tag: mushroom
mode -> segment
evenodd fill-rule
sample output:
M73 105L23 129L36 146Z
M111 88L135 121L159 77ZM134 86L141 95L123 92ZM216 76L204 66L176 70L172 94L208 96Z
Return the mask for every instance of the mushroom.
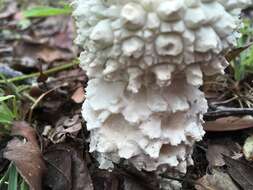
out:
M212 75L218 73L223 73L227 63L224 57L225 52L232 48L236 37L234 33L238 25L238 11L249 4L252 0L116 0L74 0L75 9L74 14L76 19L78 34L76 41L84 50L80 58L81 66L86 72L89 78L86 100L83 106L82 114L87 123L87 128L90 132L90 152L97 152L97 158L103 168L110 168L122 158L140 170L155 171L161 166L167 166L185 172L187 165L192 164L191 156L193 144L197 141L201 140L204 134L202 117L207 110L207 101L199 88L203 83L203 75Z

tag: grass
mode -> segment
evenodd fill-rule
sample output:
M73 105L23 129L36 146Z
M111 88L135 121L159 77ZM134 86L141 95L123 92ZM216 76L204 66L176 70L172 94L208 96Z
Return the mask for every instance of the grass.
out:
M25 18L30 18L47 17L51 16L66 15L70 15L72 13L72 9L69 5L65 5L61 8L58 8L46 6L40 6L36 7L23 11L23 13L22 13Z
M8 168L4 175L0 179L0 189L3 190L29 190L29 188L25 181L19 174L14 164L12 163L11 163Z
M11 128L13 121L18 120L23 120L25 116L23 116L19 108L22 107L21 102L24 101L34 103L35 100L31 97L29 97L28 91L32 86L22 84L22 81L31 78L39 77L41 75L41 71L37 73L34 73L17 77L7 79L0 74L0 137L6 136L10 136ZM43 6L39 6L27 9L22 11L23 19L19 22L26 26L28 21L34 18L40 18L53 16L64 15L70 15L72 12L72 7L65 3L62 3L62 1L58 1L62 4L58 3L56 7L49 6L49 3L43 3L42 2ZM28 190L29 188L24 179L20 175L17 170L14 163L11 162L8 167L6 171L0 175L0 190ZM74 66L80 64L76 60L71 63L62 65L43 72L43 74L48 75L64 70L68 69ZM0 8L3 8L5 5L5 0L0 0ZM23 4L23 0L18 0L19 3ZM0 142L1 144L1 137Z
M21 82L26 79L37 77L39 77L41 73L38 73L33 73L29 75L25 75L8 79L7 80L4 76L0 76L0 132L0 136L9 136L11 131L11 127L14 120L22 120L25 118L19 108L22 107L21 102L22 100L27 102L33 103L34 100L31 96L29 99L28 90L32 87L28 85L23 85ZM18 173L14 164L15 163L10 163L9 168L3 173L5 174L0 175L0 190L27 190L29 189L26 183ZM79 64L79 62L75 60L72 63L66 64L56 67L44 72L43 74L52 74L64 70L71 68ZM18 82L20 83L13 83Z
M253 47L251 44L251 46L242 52L240 54L232 63L232 64L234 71L234 77L236 81L240 81L244 79L249 75L247 74L252 74L253 72ZM245 46L252 42L253 40L253 21L249 19L244 19L243 22L243 26L240 31L241 35L241 36L237 41L238 46L241 47Z

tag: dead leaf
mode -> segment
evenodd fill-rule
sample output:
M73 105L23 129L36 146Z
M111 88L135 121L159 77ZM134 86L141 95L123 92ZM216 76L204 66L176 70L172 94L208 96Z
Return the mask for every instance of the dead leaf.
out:
M48 139L55 144L58 143L64 142L67 136L73 138L74 140L82 128L82 125L79 114L78 114L71 117L65 117L65 116L59 119L59 121L57 121L56 125L53 129L52 127L49 128L46 126L43 132L43 136Z
M39 147L38 144L36 136L36 132L34 128L30 127L31 126L27 123L23 121L18 121L20 122L13 122L13 125L11 133L14 136L21 136L25 138L26 138L27 141L31 143L35 146Z
M222 139L214 141L212 141L209 143L208 148L206 153L206 157L208 161L210 166L224 166L225 164L225 162L223 158L223 155L229 156L231 157L241 155L240 153L241 151L241 147L230 139L226 139L222 138Z
M245 190L252 190L253 188L253 166L245 162L233 159L229 157L224 155L224 159L226 164L228 167L228 172L233 179Z
M109 173L109 175L105 182L104 183L104 190L118 190L120 187L120 178L113 174L114 173Z
M229 62L237 58L240 54L242 52L251 46L253 43L250 43L246 45L241 47L236 48L232 50L228 53L227 52L226 58L228 62Z
M45 187L49 187L53 190L94 190L90 175L85 161L78 150L74 146L70 146L66 144L57 144L52 146L45 152L44 157L48 164L48 170L47 174L45 178L45 184L44 182Z
M78 104L82 103L85 99L85 95L84 88L83 87L79 87L74 93L71 98L74 102Z
M213 170L213 174L207 174L198 180L197 181L198 184L194 186L198 190L239 190L239 189L234 183L228 174L221 172L217 170Z
M71 52L64 50L53 48L48 47L44 47L38 52L37 53L37 58L41 59L42 60L47 63L51 63L57 60L69 60L73 58L74 58L74 56Z
M214 121L206 121L204 125L204 129L207 131L233 131L240 130L253 127L253 117L249 115L247 116L241 117L237 117L233 116L225 117L217 119Z
M13 1L9 1L9 3L5 9L5 10L4 12L0 12L0 19L4 19L9 17L13 15L17 12L17 2ZM5 2L0 2L3 3ZM0 11L2 11L1 9Z
M59 30L59 32L55 34L56 35L52 38L49 38L49 43L51 47L57 47L62 49L66 49L71 51L75 53L76 51L77 53L77 48L75 47L73 42L75 37L75 32L74 27L75 29L73 18L71 17L64 17L66 18L63 29Z
M144 190L144 186L143 188L140 184L136 183L137 182L133 180L128 178L125 178L124 181L124 190Z
M14 162L15 165L17 169L20 174L25 180L29 186L31 190L42 190L42 176L46 169L40 150L36 141L35 132L29 125L23 122L16 122L12 130L12 135L16 135L21 136L27 139L29 141L25 142L17 138L12 139L7 145L6 149L4 152L4 157L9 160Z

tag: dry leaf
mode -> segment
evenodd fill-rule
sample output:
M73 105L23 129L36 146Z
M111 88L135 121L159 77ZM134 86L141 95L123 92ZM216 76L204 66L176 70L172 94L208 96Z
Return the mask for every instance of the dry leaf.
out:
M225 139L223 138L215 141L211 141L208 146L207 152L206 153L206 157L208 161L210 166L224 166L225 164L225 160L224 162L223 155L224 155L232 157L236 155L238 158L238 155L242 155L240 154L241 150L241 147L230 139Z
M226 58L228 62L229 62L237 58L240 54L242 52L251 46L253 43L251 43L246 45L245 45L241 47L236 48L232 50L228 53L227 52Z
M85 99L85 95L84 88L83 87L79 87L74 93L71 98L74 102L80 104L78 103L82 103Z
M44 173L46 168L44 162L43 158L36 140L35 131L27 124L23 122L16 122L12 130L12 134L15 135L21 136L27 139L28 141L26 142L17 138L12 139L8 144L4 153L4 157L9 160L14 162L15 165L17 169L20 174L25 180L29 186L31 190L42 190L42 185L41 187L43 173Z
M13 126L12 128L11 135L16 136L21 136L25 138L26 138L27 141L31 143L35 146L39 147L38 144L36 136L36 132L34 128L30 127L31 126L27 123L23 121L19 121L21 122L13 122Z
M248 116L241 117L237 117L233 116L225 117L217 119L214 121L206 121L204 125L204 129L207 131L232 131L244 129L253 127L253 117L248 115Z
M213 170L213 174L207 174L198 180L197 183L199 184L195 185L195 187L197 190L239 190L239 189L234 183L228 174L220 172L221 171Z
M79 115L75 115L72 117L62 117L57 123L55 128L54 126L53 130L50 126L50 130L48 127L46 127L44 133L43 131L43 136L48 138L49 139L54 143L60 143L65 141L67 135L72 138L75 139L78 134L81 129L82 129L82 124Z
M228 167L228 172L233 179L245 190L252 190L253 188L253 166L245 162L237 160L235 160L229 157L224 155L224 159L226 164Z
M57 60L69 60L75 57L74 56L71 52L65 50L57 49L48 47L44 47L38 52L37 53L37 58L41 59L42 60L47 63L51 63Z
M124 190L144 190L145 188L140 185L141 184L135 183L137 182L128 178L125 178L124 181Z
M0 15L0 19L4 19L9 17L13 15L17 12L17 2L13 1L9 1L8 5L6 6L4 11L3 13L1 9ZM4 4L4 2L0 2L3 4Z
M90 175L85 161L78 150L73 147L65 144L58 144L50 147L44 155L45 159L47 160L48 166L48 170L47 174L45 178L45 187L49 187L53 190L94 190Z

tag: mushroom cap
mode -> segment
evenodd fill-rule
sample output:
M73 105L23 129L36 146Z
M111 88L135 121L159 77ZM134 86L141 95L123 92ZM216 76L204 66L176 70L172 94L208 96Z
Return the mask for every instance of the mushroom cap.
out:
M75 9L74 14L77 26L77 35L76 41L84 50L80 56L81 67L85 70L90 79L86 90L87 94L83 109L82 114L87 123L87 129L91 131L90 140L90 152L98 152L97 157L101 168L108 168L113 166L112 162L118 163L123 158L135 165L138 169L153 171L165 165L185 172L187 165L192 164L191 156L193 143L202 139L204 132L202 126L202 118L207 109L207 101L199 88L203 83L203 76L223 73L228 64L224 56L227 51L235 45L236 39L236 31L239 22L238 15L240 10L252 1L250 0L74 0Z
M149 82L146 75L153 75L158 85L170 85L169 81L180 73L184 73L187 78L191 78L193 65L199 65L193 67L207 75L218 73L223 73L224 69L227 65L224 55L235 43L236 36L234 32L238 24L237 10L244 7L252 1L248 0L76 0L74 3L76 7L74 13L77 23L78 36L76 42L82 46L85 50L80 57L81 65L87 73L90 78L94 78L99 77L109 81L124 80L129 80L129 91L136 92L142 86ZM201 74L198 74L197 81L189 82L196 85L202 84L201 78ZM160 70L160 68L166 69L169 74L165 77ZM130 70L139 71L132 74Z

